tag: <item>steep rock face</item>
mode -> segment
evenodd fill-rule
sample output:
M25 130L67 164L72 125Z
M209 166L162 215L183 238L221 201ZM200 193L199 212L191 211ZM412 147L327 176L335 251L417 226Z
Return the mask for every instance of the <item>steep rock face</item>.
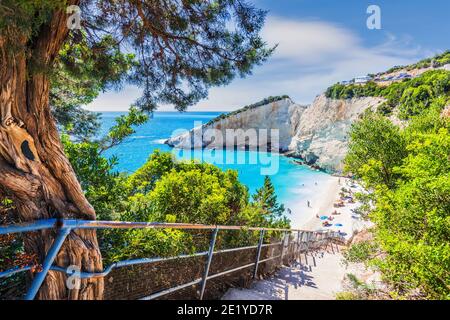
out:
M272 146L272 151L287 151L292 137L295 133L301 113L306 109L306 106L301 106L294 103L288 98L280 100L256 107L245 110L226 117L220 118L213 122L193 129L193 130L172 138L166 141L167 144L173 147L188 149L191 148L221 148L225 146L231 147L256 149L259 145L261 147ZM277 149L275 142L270 139L277 136L271 134L271 129L276 129L279 136L279 144Z
M174 137L165 142L172 147L187 149L194 148L216 148L231 147L255 149L259 146L265 150L267 138L272 150L276 152L281 151L302 159L309 164L317 166L331 172L341 172L343 168L342 162L348 150L348 133L352 123L368 108L376 109L385 99L372 97L337 100L327 98L322 94L316 98L310 106L301 106L287 98L256 107L244 110L216 120L185 133ZM279 144L276 149L270 138L270 129L278 129L279 135ZM251 130L258 132L257 139L251 139ZM268 131L268 135L264 133L264 129ZM231 134L227 131L231 129Z
M336 172L341 172L343 168L342 162L348 149L348 133L352 123L368 108L374 109L382 103L384 99L375 97L357 98L346 100L337 100L325 98L325 95L319 95L315 100L301 115L298 121L298 126L295 134L292 138L289 148L295 156L303 158L307 163L316 165L329 171Z

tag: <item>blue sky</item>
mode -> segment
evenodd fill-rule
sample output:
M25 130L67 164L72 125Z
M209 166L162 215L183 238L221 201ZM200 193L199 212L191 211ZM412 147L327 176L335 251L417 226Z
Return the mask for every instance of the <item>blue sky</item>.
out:
M450 1L446 0L383 0L250 0L258 7L269 10L265 27L262 33L264 39L270 44L278 44L278 50L264 65L256 67L251 75L244 79L237 79L228 86L211 89L208 99L189 109L191 111L229 111L260 100L267 96L289 94L297 103L310 104L315 97L333 83L360 75L384 70L395 65L407 64L446 50L450 48L449 34L450 30ZM119 92L106 92L86 107L90 110L99 111L119 111L126 110L140 94L139 88L127 86ZM369 5L378 5L381 10L381 30L369 30L366 25L366 21L369 16L366 12ZM159 111L173 111L172 106L160 106Z

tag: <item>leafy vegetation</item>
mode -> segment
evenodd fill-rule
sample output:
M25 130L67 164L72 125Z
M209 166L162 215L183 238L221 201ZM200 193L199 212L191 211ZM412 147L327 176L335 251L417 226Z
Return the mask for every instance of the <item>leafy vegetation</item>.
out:
M385 280L392 285L398 297L418 297L436 299L450 299L450 205L450 149L449 118L441 115L443 106L448 104L449 88L449 73L442 71L430 71L416 79L392 85L380 92L389 92L388 101L393 102L409 119L407 125L402 128L397 127L381 114L368 113L358 122L353 125L350 134L349 152L345 160L346 170L362 181L365 186L373 191L370 195L373 207L369 215L375 226L375 244L362 244L351 248L347 254L351 260L362 260L369 257L370 264L376 266L382 273ZM372 251L377 245L384 254L380 257L371 256Z
M275 49L266 45L260 35L267 12L259 9L244 1L224 0L219 2L210 0L206 1L188 0L180 4L178 0L158 1L96 1L90 0L79 3L83 15L83 31L71 31L72 35L66 39L68 57L80 57L79 61L59 59L61 63L70 65L74 63L87 62L83 71L91 71L92 79L83 78L84 83L92 81L94 90L104 85L124 81L142 88L143 94L136 102L137 107L147 110L154 110L158 103L174 104L179 110L184 110L207 96L208 89L212 86L228 85L236 76L247 76L254 66L263 63ZM19 1L11 0L3 0L0 9L0 33L18 45L22 36L26 36L26 40L31 42L42 30L43 26L47 27L56 9L66 9L66 1L62 0ZM128 52L134 53L131 66ZM95 73L110 74L105 79ZM81 87L83 91L89 87ZM59 80L58 85L64 86Z
M400 82L393 83L386 87L380 86L372 81L362 85L353 84L349 85L336 84L327 89L326 94L327 98L340 99L347 99L370 96L377 97L382 97L387 100L379 109L380 113L385 114L389 114L397 107L399 111L399 117L402 119L408 119L415 115L419 114L424 110L436 106L443 108L450 99L450 72L443 70L432 70L424 73L418 77L413 79L407 79Z
M285 215L285 209L284 205L277 202L277 198L275 193L275 189L269 177L267 175L264 180L264 184L262 188L258 189L253 196L253 200L256 205L261 211L261 216L267 221L261 221L261 225L267 224L273 226L279 224L279 228L288 225L288 221Z
M24 249L22 236L15 234L8 234L6 235L0 235L0 271L6 270L18 265L20 266L24 266L36 263L36 256L26 254ZM26 278L24 274L17 274L4 278L0 278L0 297L19 297L26 283ZM17 219L15 219L13 214L14 206L11 200L0 193L0 225L5 224L18 223Z
M98 114L86 110L81 107L90 103L103 91L121 88L126 75L135 64L135 54L121 53L119 43L112 37L107 35L102 37L98 42L92 43L88 42L85 32L78 34L71 33L60 51L51 74L50 106L58 125L73 137L80 140L93 138L100 126Z
M350 141L357 141L361 143L352 143L345 161L347 168L356 174L366 182L370 186L382 183L390 187L394 185L399 174L394 171L394 167L401 164L402 160L406 155L406 143L397 126L381 115L368 112L365 116L363 121L354 124L350 133Z
M359 279L358 278L358 277L351 273L350 273L346 275L347 278L350 283L350 285L354 290L358 299L368 299L375 293L375 289L373 285L365 283L365 282Z
M413 64L406 66L396 66L380 74L380 75L392 73L399 70L404 70L408 71L416 69L420 69L425 68L432 67L436 68L450 63L450 50L449 52L448 50L443 53L430 58L427 58L420 61L414 64Z
M23 248L22 244L18 241L17 237L9 235L0 235L0 270L4 270L11 266L11 261L17 258L17 253L23 253ZM13 219L11 222L11 215L8 213L13 209L13 205L10 200L3 196L0 196L0 225L10 223L15 221Z
M232 170L223 171L214 165L189 161L178 161L169 153L155 151L144 165L131 175L118 174L114 169L116 158L107 159L102 156L102 152L111 146L121 142L125 137L134 132L133 126L138 125L144 120L140 111L132 108L129 114L116 119L116 124L104 139L92 141L74 141L66 134L62 135L66 153L71 162L89 201L96 208L98 219L111 220L190 223L278 227L289 227L289 221L284 216L284 206L278 203L273 185L267 176L264 185L253 197L251 202L247 187L239 182L237 172ZM177 230L121 230L119 231L101 231L99 236L105 262L147 256L168 256L205 249L210 237L205 233L198 234ZM255 243L258 237L256 233L236 231L232 234L220 234L217 241L223 246Z
M339 292L335 294L336 301L337 300L361 300L359 296L355 293L348 291L342 291L344 292Z
M108 160L102 157L103 151L120 143L133 131L132 126L147 120L141 111L153 112L159 104L170 104L181 112L206 97L211 87L229 84L235 77L244 77L271 55L275 48L267 45L260 35L267 12L257 8L247 1L223 0L182 0L128 1L2 0L0 6L0 18L1 84L11 89L0 97L4 123L16 124L3 140L0 161L2 169L0 195L4 192L13 199L17 208L15 215L28 220L32 217L67 217L79 219L95 217L95 213L82 192L92 201L100 217L122 217L127 213L139 213L130 197L148 197L150 212L164 207L158 206L171 190L181 193L177 200L192 207L200 206L195 218L216 221L212 214L218 214L217 220L241 210L238 204L245 203L245 196L232 174L224 178L228 185L222 185L222 176L208 168L198 167L166 173L159 178L153 177L154 187L141 194L137 190L129 189L128 177L114 172L115 158ZM81 106L90 102L102 91L121 87L125 83L139 87L143 95L132 104L135 108L128 116L120 118L108 136L98 141L94 140L98 125L98 115L83 110ZM64 243L59 257L67 264L77 264L84 270L101 269L95 232L80 234L75 245ZM43 297L57 299L102 299L103 278L92 279L70 293L61 277L49 277L38 294ZM45 256L52 239L48 233L38 237L26 234L26 250L40 257ZM142 238L147 247L162 248L177 245L177 232L156 233L156 237ZM79 5L82 13L81 30L66 28L67 20L66 10L69 5ZM79 184L63 152L50 111L57 120L63 135L64 147L80 180ZM174 208L165 208L165 219L177 221L188 218L181 205L176 212L168 212ZM33 157L27 152L17 152L18 136L30 143ZM195 198L199 184L208 185L206 199ZM140 233L122 242L125 249L132 249ZM13 186L24 184L33 180L33 188L20 192ZM115 240L106 232L102 234L102 246ZM144 184L135 177L136 185ZM144 216L149 219L156 218L149 214ZM37 159L36 153L42 161L29 162ZM35 169L28 170L25 162Z
M344 279L344 288L347 290L335 294L336 300L367 300L375 298L375 294L379 294L373 284L368 284L358 278L358 277L351 273L347 273Z
M377 247L374 243L367 241L356 243L350 246L348 250L344 251L343 256L346 263L360 263L368 261L377 251Z

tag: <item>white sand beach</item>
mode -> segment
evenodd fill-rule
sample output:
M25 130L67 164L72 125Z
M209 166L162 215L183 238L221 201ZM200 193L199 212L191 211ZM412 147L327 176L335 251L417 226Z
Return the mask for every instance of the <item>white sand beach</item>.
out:
M345 188L353 193L364 191L361 187L355 184L351 179L329 175L329 178L319 184L310 186L313 190L311 199L308 199L310 203L310 208L305 200L292 207L291 224L292 228L298 228L306 230L330 230L342 232L346 239L350 239L355 232L360 230L367 226L368 222L362 221L357 214L353 214L352 210L362 205L356 201L353 204L346 200L343 207L336 208L333 206L336 201L340 200L340 196L341 188ZM326 227L322 226L324 221L328 221L332 226ZM331 217L332 220L323 220L319 218L324 216ZM337 210L337 215L331 214Z

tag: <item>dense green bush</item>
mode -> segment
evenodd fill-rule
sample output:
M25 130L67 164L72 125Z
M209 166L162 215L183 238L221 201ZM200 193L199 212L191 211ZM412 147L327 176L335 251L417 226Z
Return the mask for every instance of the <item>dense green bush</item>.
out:
M230 225L284 227L289 227L289 222L280 212L285 209L278 204L270 181L257 193L268 195L274 202L265 203L249 201L248 189L238 181L237 172L232 170L223 171L214 165L189 161L185 162L177 162L170 153L163 153L156 151L144 166L124 181L129 196L123 204L124 210L117 218L121 220L130 221L193 223L216 225ZM204 249L209 240L209 233L198 234L187 231L163 231L133 230L131 231L122 231L120 235L105 237L102 243L108 243L109 250L105 250L105 257L111 260L127 256L170 255L182 253L191 253L200 248ZM258 234L246 232L236 232L232 234L220 233L218 240L222 246L233 245L244 245L257 242Z
M378 74L380 75L389 74L399 70L404 69L409 71L414 69L418 69L432 67L439 67L450 63L450 51L447 50L441 54L437 55L433 57L424 59L414 64L413 64L406 66L396 66L390 69L385 72Z
M346 263L350 262L355 263L360 263L368 261L376 253L377 249L377 245L369 241L364 241L362 242L356 243L350 246L348 250L344 251L343 256Z
M266 177L264 186L250 199L248 188L239 182L237 172L233 170L224 171L214 165L189 161L177 161L171 153L155 151L144 165L131 175L120 174L115 171L116 158L104 158L101 152L118 144L127 136L134 132L133 128L147 119L135 109L131 109L130 113L117 119L116 124L106 138L94 141L73 141L67 134L63 134L62 139L65 149L89 201L95 207L99 219L108 220L191 223L215 225L232 225L278 227L289 227L289 220L283 215L284 207L278 203L272 183ZM103 230L98 233L101 248L106 263L129 258L186 254L207 249L210 232L198 232L174 230ZM257 242L259 234L253 232L237 231L220 234L217 240L222 247L253 244Z
M419 99L431 107L417 109L418 114L412 115L407 126L400 130L380 115L368 114L351 129L349 151L346 161L347 171L353 173L373 192L371 196L374 206L370 216L375 225L374 233L376 243L384 254L380 257L371 259L371 264L377 266L385 278L396 290L398 295L405 297L417 296L417 289L422 298L441 299L450 299L450 163L449 159L450 149L449 119L441 116L441 108L439 104L426 102L431 98L427 92L424 97ZM352 256L365 256L366 248L360 248L350 251ZM443 74L438 73L429 75L431 79Z
M393 169L400 164L406 155L406 143L404 138L401 134L400 129L387 119L381 115L371 112L367 112L361 121L355 123L350 132L350 147L344 162L345 168L348 172L352 172L355 177L363 179L368 187L373 187L379 184L382 184L393 187L399 175Z
M415 115L419 114L424 110L429 108L433 104L439 104L442 109L450 99L450 72L443 70L432 70L424 73L417 78L404 80L400 82L393 83L386 87L379 86L373 82L369 82L363 85L359 85L355 84L349 85L336 84L327 89L326 96L333 99L347 99L372 96L386 98L386 102L380 108L381 113L388 114L395 108L399 108L399 117L402 119L408 119Z

